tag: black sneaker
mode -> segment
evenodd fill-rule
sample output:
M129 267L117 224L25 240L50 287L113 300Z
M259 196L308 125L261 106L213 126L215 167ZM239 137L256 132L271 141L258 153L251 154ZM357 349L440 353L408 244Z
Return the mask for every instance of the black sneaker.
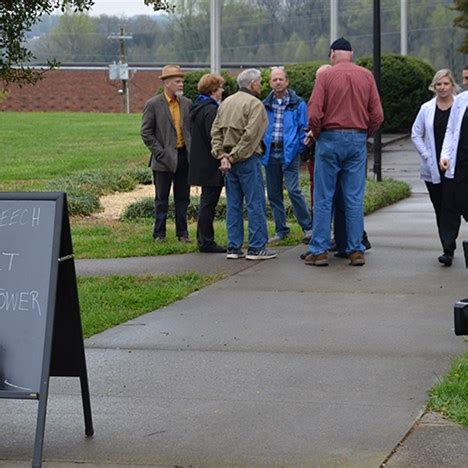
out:
M248 250L246 257L247 260L261 260L272 259L277 257L277 253L264 248L265 249L257 250Z
M449 267L450 266L452 265L453 257L453 255L451 255L448 253L444 253L444 254L438 257L438 261L445 266Z
M240 249L232 248L228 248L227 251L226 258L229 259L237 259L244 258L245 256L245 252L244 252Z

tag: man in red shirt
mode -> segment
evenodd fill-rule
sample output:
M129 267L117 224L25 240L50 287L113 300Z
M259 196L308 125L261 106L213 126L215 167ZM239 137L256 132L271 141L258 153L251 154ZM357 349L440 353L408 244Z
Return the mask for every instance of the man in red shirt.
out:
M363 203L365 186L365 173L367 154L366 142L378 129L383 121L383 112L378 91L372 74L366 69L352 63L353 54L351 45L345 38L339 38L330 45L330 61L333 66L318 74L312 94L308 104L308 111L310 132L316 140L315 164L313 233L305 263L317 266L328 266L328 251L330 247L330 222L335 191L338 186L342 190L346 228L346 252L349 256L351 265L360 266L365 264L364 252L365 248L361 241L364 227Z

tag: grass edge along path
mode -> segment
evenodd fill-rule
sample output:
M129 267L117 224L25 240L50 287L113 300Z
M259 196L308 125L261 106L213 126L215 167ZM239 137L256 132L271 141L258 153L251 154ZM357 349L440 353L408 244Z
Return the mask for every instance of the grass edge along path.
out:
M427 408L432 411L436 411L448 419L464 426L468 428L468 351L461 356L453 361L449 372L443 377L441 381L432 388L429 393L430 397Z
M124 221L106 221L90 218L72 218L72 235L76 257L81 259L138 257L139 256L153 256L188 253L197 251L196 240L196 223L192 220L189 224L189 235L193 241L190 245L178 242L175 236L173 222L168 219L166 243L154 243L152 237L152 230L153 216ZM390 205L411 195L410 186L405 182L385 178L383 182L368 181L366 188L365 207L365 213L369 214L379 209ZM294 219L289 219L288 223L291 229L290 235L282 241L274 245L285 246L299 245L302 241L302 231ZM215 223L215 237L222 246L226 244L226 233L225 220L219 218ZM268 229L271 236L274 232L274 221L268 220ZM149 202L150 207L147 211L151 214L153 210L153 199ZM289 205L289 199L286 199L286 205ZM369 233L370 237L372 243L372 233Z
M83 334L86 338L120 324L136 318L142 315L173 303L223 278L223 275L203 275L193 272L175 275L146 275L124 276L90 277L79 277L77 281L80 305Z

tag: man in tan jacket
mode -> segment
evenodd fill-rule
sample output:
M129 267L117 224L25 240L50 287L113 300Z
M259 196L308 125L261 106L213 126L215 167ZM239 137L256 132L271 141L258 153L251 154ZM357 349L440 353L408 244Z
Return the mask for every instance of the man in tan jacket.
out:
M261 81L261 73L255 69L247 69L240 73L237 80L240 90L225 100L220 106L211 131L213 156L220 161L220 169L225 175L225 182L227 202L227 212L226 217L228 241L227 259L236 259L245 257L249 260L262 260L275 258L277 254L266 249L268 238L265 193L260 158L263 152L262 139L268 123L266 112L260 99ZM247 256L242 250L244 239L243 215L244 199L247 209L249 228L248 249Z

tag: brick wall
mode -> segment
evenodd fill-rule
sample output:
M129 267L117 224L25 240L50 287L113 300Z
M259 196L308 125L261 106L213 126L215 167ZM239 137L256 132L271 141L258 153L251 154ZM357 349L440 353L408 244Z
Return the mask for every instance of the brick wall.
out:
M8 98L0 103L0 111L45 111L100 112L122 112L123 106L123 97L117 92L121 85L121 81L108 81L108 69L91 69L87 70L61 69L46 72L43 77L37 84L20 87L12 85L8 88ZM130 111L134 113L140 113L146 101L157 91L161 84L159 77L161 70L131 70L129 83Z

